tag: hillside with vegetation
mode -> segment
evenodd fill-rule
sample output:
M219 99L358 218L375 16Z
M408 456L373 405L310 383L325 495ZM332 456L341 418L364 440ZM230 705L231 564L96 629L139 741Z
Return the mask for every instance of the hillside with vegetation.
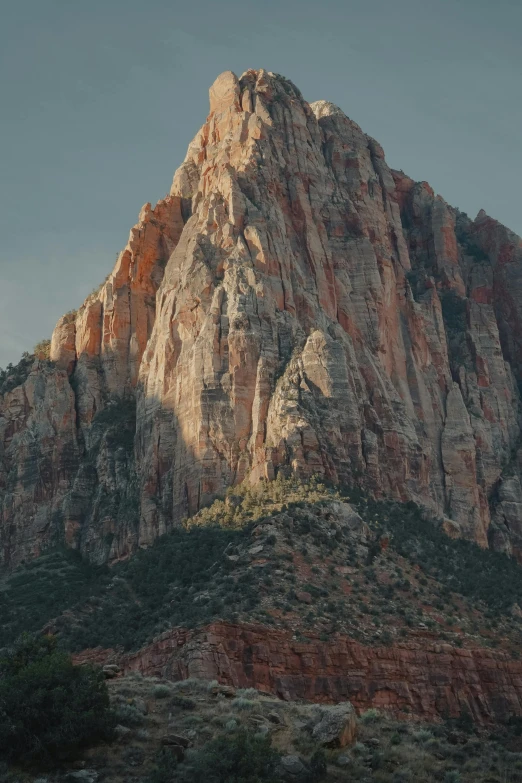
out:
M414 505L371 500L355 489L343 493L317 482L305 483L283 479L256 487L240 486L135 556L110 568L92 566L77 553L54 549L4 577L0 585L0 642L7 645L23 631L36 631L47 626L56 633L63 649L75 651L98 646L136 650L172 626L197 627L218 619L240 622L254 621L306 635L307 630L319 631L325 641L341 632L366 644L391 644L424 635L460 646L480 646L507 651L518 659L522 643L522 570L512 558L481 548L471 542L450 539L436 521L428 518Z
M478 731L468 719L442 721L436 724L398 720L376 709L366 710L355 720L349 709L299 703L285 702L252 689L236 689L196 679L174 682L134 674L107 680L113 733L93 746L76 749L73 760L64 754L58 764L45 767L45 779L51 783L207 783L327 783L355 781L369 783L518 783L522 776L522 724L514 720L491 731ZM43 780L34 761L27 758L9 767L0 761L1 779L7 783L30 783Z

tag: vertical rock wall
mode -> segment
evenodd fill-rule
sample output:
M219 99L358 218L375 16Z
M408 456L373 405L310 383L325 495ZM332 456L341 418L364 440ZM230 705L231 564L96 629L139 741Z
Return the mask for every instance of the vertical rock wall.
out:
M431 188L387 167L381 147L335 106L323 100L309 105L290 81L262 70L221 74L210 90L210 113L175 176L170 195L152 208L146 204L111 275L77 312L61 319L52 338L51 364L36 363L25 384L0 397L0 538L6 563L32 555L56 535L99 561L121 557L163 533L233 483L273 478L279 471L349 483L356 480L376 495L415 500L430 508L454 534L522 556L522 498L519 391L522 368L522 241L482 212L474 222L445 203Z

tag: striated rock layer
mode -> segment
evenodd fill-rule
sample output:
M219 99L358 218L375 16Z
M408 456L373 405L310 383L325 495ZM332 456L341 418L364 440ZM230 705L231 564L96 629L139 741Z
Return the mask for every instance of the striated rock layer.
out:
M381 147L335 106L323 100L309 105L289 80L262 70L250 70L239 79L229 71L221 75L210 89L210 113L175 176L170 194L153 208L146 204L111 275L78 311L61 318L52 337L51 364L37 361L25 384L0 397L0 542L3 561L11 565L38 552L47 542L63 539L99 562L124 557L178 523L233 483L271 479L280 471L346 483L358 482L375 495L415 500L445 519L447 531L522 557L522 497L519 383L522 377L522 241L481 211L475 221L449 206L429 187L387 167Z
M468 713L480 725L522 715L522 662L508 660L504 653L492 653L484 649L467 650L423 640L400 647L366 647L347 638L338 638L333 642L322 642L315 638L307 642L296 642L290 633L253 625L241 626L220 622L196 631L174 629L165 633L149 646L134 654L122 655L110 650L94 649L77 656L77 662L118 663L124 672L138 671L145 675L164 676L174 680L198 677L240 687L253 687L288 700L305 700L319 702L351 701L357 709L380 708L398 715L408 714L428 721Z

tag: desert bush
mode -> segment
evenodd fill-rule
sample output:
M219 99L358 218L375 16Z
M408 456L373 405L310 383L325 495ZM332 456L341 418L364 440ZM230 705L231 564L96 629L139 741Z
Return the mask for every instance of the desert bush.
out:
M258 699L260 695L259 691L254 688L239 688L235 691L238 698L251 699Z
M426 729L421 729L413 733L412 737L414 741L420 744L425 744L430 740L434 738L432 732Z
M125 703L120 703L115 708L114 712L117 722L125 726L132 727L141 727L145 722L145 717L141 711L131 704Z
M171 707L181 709L187 711L194 710L196 706L196 702L192 699L181 695L174 695L171 699L169 703Z
M305 482L293 477L284 478L280 473L275 481L261 482L254 487L248 482L228 489L224 499L219 499L186 521L186 527L217 524L225 527L238 528L254 522L258 522L268 515L282 511L298 510L303 504L313 504L337 497L337 492L327 488L316 476Z
M178 767L176 779L183 783L261 783L265 781L272 783L277 779L275 772L280 755L272 748L270 737L253 733L247 730L241 730L233 734L223 734L210 741L200 750L187 752L187 761Z
M50 357L51 341L48 339L43 339L34 346L33 351L34 356L40 359L48 360Z
M171 695L171 690L168 685L163 684L159 684L154 687L152 691L152 696L156 699L162 699L166 698Z
M308 776L307 776L310 783L314 783L322 779L326 776L327 768L327 760L325 751L322 748L315 751L310 758L310 771Z
M240 697L238 698L234 698L231 702L231 707L236 710L241 711L249 711L253 709L256 705L254 701L250 699Z
M362 723L367 724L374 723L382 718L382 715L380 711L374 708L370 708L364 712L360 715L360 719Z
M167 627L178 625L191 627L208 622L212 619L247 603L253 607L259 602L259 596L243 588L247 581L241 581L242 589L235 592L235 581L230 585L223 583L223 588L226 592L226 608L224 600L194 601L195 595L208 589L209 580L220 583L220 577L225 576L228 563L224 555L227 545L242 542L249 534L248 530L233 530L214 525L206 527L179 528L161 537L148 549L137 552L132 559L111 568L111 588L106 584L98 592L101 598L99 605L86 607L87 611L81 611L78 622L64 621L61 631L65 643L73 650L100 645L108 647L122 645L127 649L135 649ZM136 601L129 600L130 591L136 596Z
M466 300L458 295L455 291L451 290L440 291L441 306L444 322L450 333L462 333L466 331L467 327L467 317Z

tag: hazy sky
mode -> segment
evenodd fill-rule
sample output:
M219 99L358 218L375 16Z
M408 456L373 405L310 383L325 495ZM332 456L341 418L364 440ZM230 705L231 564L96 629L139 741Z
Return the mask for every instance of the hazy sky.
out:
M522 114L522 0L182 0L19 0L3 4L0 31L0 367L49 334L61 313L76 307L109 272L143 203L163 198L190 142L208 113L208 87L221 71L264 67L293 79L307 100L331 99L383 145L389 164L431 184L445 199L474 217L480 207L521 234Z

